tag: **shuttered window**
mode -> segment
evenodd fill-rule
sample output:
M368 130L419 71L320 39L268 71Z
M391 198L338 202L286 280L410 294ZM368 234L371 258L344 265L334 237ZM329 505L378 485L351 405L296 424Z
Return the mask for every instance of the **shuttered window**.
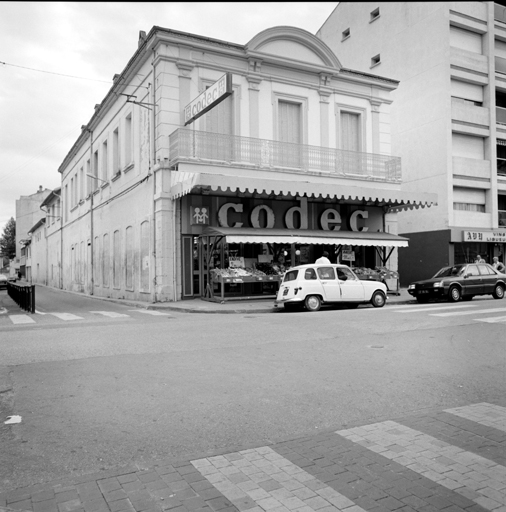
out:
M361 151L360 142L360 115L355 113L345 112L341 112L340 116L341 140L341 149L358 152Z
M279 130L279 141L284 142L298 144L302 144L301 123L301 104L283 101L279 101L278 108Z

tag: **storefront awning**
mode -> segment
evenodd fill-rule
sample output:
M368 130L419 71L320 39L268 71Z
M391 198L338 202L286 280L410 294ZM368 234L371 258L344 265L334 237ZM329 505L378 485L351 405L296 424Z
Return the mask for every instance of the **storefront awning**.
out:
M202 236L225 236L227 243L255 243L302 244L344 245L384 247L408 247L408 239L400 236L382 232L325 231L320 230L249 228L237 228L207 227Z
M192 190L200 188L235 192L281 196L285 195L330 198L340 200L355 200L367 202L373 202L379 205L386 205L399 208L405 207L416 208L437 204L437 194L416 192L408 192L380 187L368 182L360 186L344 185L333 179L315 178L311 181L303 181L296 179L263 179L253 176L249 177L208 173L173 171L171 178L171 186L170 195L172 199L176 199L192 192Z

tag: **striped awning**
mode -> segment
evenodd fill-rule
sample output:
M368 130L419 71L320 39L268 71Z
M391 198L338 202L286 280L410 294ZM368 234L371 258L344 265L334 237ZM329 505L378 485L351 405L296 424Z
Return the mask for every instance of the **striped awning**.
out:
M202 236L225 236L227 243L263 243L294 244L308 245L312 244L321 245L341 245L387 247L408 247L408 239L400 236L382 232L327 231L317 230L254 228L239 228L207 227Z
M347 200L370 201L380 205L387 205L393 207L422 207L437 204L437 195L430 193L408 192L385 188L375 187L369 183L363 186L343 185L335 180L324 182L314 180L309 181L270 179L263 179L256 177L235 176L211 173L203 173L174 171L171 175L171 184L170 195L172 199L176 199L203 187L216 191L247 192L254 194L263 194L285 196L302 196L327 198L341 200Z

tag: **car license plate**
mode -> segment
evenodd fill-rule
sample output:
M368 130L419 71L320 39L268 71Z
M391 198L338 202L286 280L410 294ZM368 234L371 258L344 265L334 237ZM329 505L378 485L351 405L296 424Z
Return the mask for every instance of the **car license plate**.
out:
M427 290L420 290L419 293L422 294L426 294L430 292Z

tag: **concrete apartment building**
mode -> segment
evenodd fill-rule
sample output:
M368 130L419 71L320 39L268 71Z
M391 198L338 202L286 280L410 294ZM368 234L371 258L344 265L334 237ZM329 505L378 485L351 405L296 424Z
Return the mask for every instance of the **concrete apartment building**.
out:
M409 247L400 253L399 268L402 284L428 277L444 265L472 261L479 253L489 264L496 255L504 262L506 243L506 7L492 2L340 2L316 34L340 57L342 63L357 70L399 80L399 85L391 94L392 152L403 159L403 188L413 192L421 191L438 193L438 206L422 210L414 208L398 215L399 233L409 238Z
M47 222L45 228L52 241L48 246L47 282L53 286L99 296L151 301L174 301L199 297L212 300L219 296L267 296L275 291L282 266L314 261L325 249L331 252L333 261L340 258L362 268L384 265L397 269L397 249L406 250L409 241L397 235L397 208L431 206L437 195L403 190L401 160L391 154L391 95L398 85L396 80L343 68L336 54L316 36L295 27L275 27L259 33L246 46L154 26L148 34L140 32L138 49L99 105L61 165L61 226ZM242 277L228 280L223 277L232 266ZM57 209L58 194L45 200ZM264 277L254 272L263 267Z

